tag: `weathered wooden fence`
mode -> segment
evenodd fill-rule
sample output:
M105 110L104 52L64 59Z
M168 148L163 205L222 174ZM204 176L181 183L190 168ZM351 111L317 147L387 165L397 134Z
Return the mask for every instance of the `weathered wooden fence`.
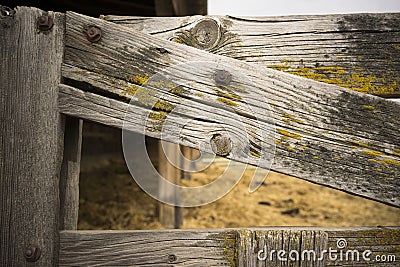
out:
M6 266L33 265L40 266L101 266L120 265L143 266L214 266L218 265L247 266L309 266L360 265L396 266L395 262L374 262L325 258L321 261L297 260L284 262L273 259L257 260L258 252L264 248L275 250L321 251L337 247L337 241L344 237L350 250L371 250L372 255L392 255L399 261L399 227L351 228L347 229L285 228L143 231L77 231L78 190L82 119L122 128L126 109L145 79L169 66L196 61L213 62L231 67L252 80L256 93L266 99L272 110L272 118L259 124L263 127L272 122L277 126L276 153L272 169L286 174L399 207L400 145L400 103L360 92L387 97L399 96L400 14L385 14L248 18L218 17L148 18L105 16L100 20L71 12L64 14L23 7L13 11L2 11L0 19L1 146L0 151L1 210L0 227L0 264ZM227 158L267 167L257 156L261 148L267 145L256 136L255 118L246 112L245 104L265 110L267 104L254 97L245 103L237 96L244 86L234 75L226 93L203 77L213 75L205 66L197 69L186 69L198 83L191 83L185 91L170 91L162 86L155 89L167 95L154 109L142 103L135 104L135 116L128 117L129 129L143 134L144 122L138 118L151 111L146 134L160 139L159 128L167 116L173 116L178 126L185 114L171 112L171 107L184 103L185 110L197 110L196 124L182 132L182 138L177 139L165 128L165 139L183 145L209 147L210 136L228 129L235 135L235 112L250 131L250 146L232 150ZM236 148L246 141L239 137L231 140Z

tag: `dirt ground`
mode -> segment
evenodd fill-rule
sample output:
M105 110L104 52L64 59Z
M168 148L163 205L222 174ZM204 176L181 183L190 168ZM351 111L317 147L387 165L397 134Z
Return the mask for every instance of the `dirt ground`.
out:
M239 184L229 193L218 201L204 206L193 208L187 208L183 209L184 219L183 228L220 228L262 226L368 226L400 225L400 210L392 207L298 179L275 173L270 173L263 185L254 193L248 193L248 186L253 170L248 169ZM131 177L123 160L105 160L81 172L80 191L79 229L159 229L163 228L157 220L155 213L157 202L141 190ZM224 171L224 166L220 164L214 164L203 171L192 175L190 182L184 181L184 185L193 186L205 184L216 178L218 174Z

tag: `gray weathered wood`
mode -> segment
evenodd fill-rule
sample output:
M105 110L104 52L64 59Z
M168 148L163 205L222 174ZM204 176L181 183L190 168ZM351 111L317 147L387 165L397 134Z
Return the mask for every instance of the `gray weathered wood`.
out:
M0 15L0 82L1 86L0 101L0 244L0 266L56 266L58 261L59 223L59 181L63 147L63 127L57 104L58 90L58 85L61 79L61 65L63 54L64 29L65 15L52 12L47 13L54 19L54 27L49 32L38 32L37 27L37 18L44 13L36 8L18 7L13 17ZM35 263L28 263L24 257L27 248L32 245L36 245L41 251L41 258Z
M259 266L326 266L326 259L317 260L323 250L328 250L328 235L325 231L313 230L287 229L283 230L246 230L238 231L238 267ZM310 260L303 261L301 257L302 253L310 250L314 251L316 256L316 261ZM279 250L284 250L287 254L280 258L287 258L286 262L279 259L277 252ZM290 251L295 251L293 254L289 255ZM310 255L310 259L313 259L313 255ZM258 254L261 249L262 253ZM306 258L308 254L304 254ZM298 254L298 258L297 258L296 251Z
M400 231L400 227L370 228L366 227L356 228L348 228L276 227L269 228L233 229L206 229L184 230L146 231L62 231L60 241L61 246L60 255L60 266L111 266L249 266L271 266L270 264L265 265L266 261L257 261L257 254L266 244L268 251L284 249L288 253L293 249L302 251L309 250L315 250L317 255L321 255L322 250L337 249L337 240L344 237L348 246L342 250L358 249L361 253L365 250L372 250L371 259L374 259L375 255L395 255L397 263L400 256ZM393 266L394 262L387 263L367 262L363 260L358 261L332 261L326 256L323 261L312 262L285 262L279 261L274 253L274 266L315 266L365 266L369 264L376 266Z
M181 170L172 165L169 159L173 160L174 163L178 162L179 148L176 144L173 143L160 141L158 144L158 172L168 181L175 184L180 185L182 177ZM174 206L159 202L158 211L158 216L161 224L167 229L180 228L183 220L182 209L178 205ZM179 203L180 194L178 189L168 190L169 187L165 185L166 181L161 180L159 186L159 196L164 199L170 199L174 203ZM169 157L167 159L166 153Z
M167 115L173 117L177 129L185 129L178 140L173 134L174 128L166 129L165 140L193 147L199 147L208 152L210 138L213 134L229 130L236 150L231 152L228 158L268 168L265 161L259 161L259 147L269 147L255 134L259 125L271 139L275 134L268 125L273 122L277 127L275 160L272 166L273 170L376 200L399 207L400 140L399 127L400 105L395 102L298 77L266 68L260 69L240 61L206 53L197 49L171 43L119 25L69 12L67 16L66 52L63 73L68 82L88 91L108 95L104 97L68 89L70 93L60 95L60 109L63 113L97 121L108 125L121 127L127 104L110 98L132 100L135 107L129 117L131 130L143 132L142 116L147 108L134 93L146 77L150 77L167 66L194 61L210 61L234 68L233 80L228 92L239 95L239 99L221 97L219 90L210 81L214 71L203 66L182 69L182 75L190 73L188 77L196 81L186 88L183 96L175 91L169 92L167 88L152 88L159 93L163 93L160 109L152 110L146 134L160 139L160 128ZM97 44L89 44L84 33L85 25L96 25L104 30L104 38ZM186 115L195 110L197 114L191 124L184 127L185 116L171 113L171 107L178 106ZM242 127L238 122L238 115L249 132L251 147L246 146L248 138L234 133ZM265 117L266 104L260 96L264 97L271 106L272 117ZM241 76L251 77L253 84L239 80ZM256 109L249 112L248 105ZM263 119L255 120L254 115ZM243 85L247 91L243 92Z
M400 13L388 13L384 14L308 15L268 17L198 16L174 18L159 18L116 16L102 16L107 20L166 39L196 47L205 48L213 53L247 61L262 67L272 68L308 78L337 85L358 91L389 97L400 95L400 78L398 74L400 70L400 36L397 28L400 23ZM207 23L208 28L202 32L197 31L205 19L216 23ZM207 47L199 43L199 40L210 42ZM208 34L216 38L202 38L202 34Z
M60 180L60 230L76 230L78 222L79 198L79 179L81 155L82 139L82 134L83 120L67 116L65 121L64 140L64 149Z

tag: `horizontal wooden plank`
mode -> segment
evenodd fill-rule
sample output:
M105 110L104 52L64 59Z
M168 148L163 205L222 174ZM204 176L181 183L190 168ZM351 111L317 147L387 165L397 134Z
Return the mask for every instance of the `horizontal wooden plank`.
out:
M103 19L116 23L169 40L209 50L210 52L251 62L259 66L272 68L315 80L333 84L361 92L390 97L400 95L400 61L400 36L398 26L400 22L400 13L374 14L314 15L267 17L199 16L185 17L158 18L123 16L102 16ZM203 38L202 34L209 34L209 38Z
M210 139L214 134L228 132L234 145L228 158L268 168L270 162L259 154L268 156L267 149L273 150L270 138L276 147L273 170L373 199L399 207L400 139L399 127L400 107L399 103L298 77L266 68L260 69L243 62L207 53L190 47L182 46L112 23L67 12L65 62L62 73L68 83L104 97L82 92L73 92L80 98L84 93L86 98L76 101L64 101L66 96L61 96L62 103L60 109L63 113L97 121L109 125L120 127L126 101L133 100L129 119L132 130L144 133L143 116L150 112L150 120L146 127L146 134L160 138L160 128L170 115L176 125L165 129L164 139L211 152ZM173 70L169 74L190 83L176 90L153 84L151 89L138 86L160 70L167 71L166 66L207 60L208 64L187 65L177 71ZM217 69L211 65L223 66L231 72L232 81L229 87L216 87L212 77ZM98 43L92 44L86 39L85 30L89 25L95 25L103 29L103 39ZM154 92L160 97L157 108L146 107L146 98ZM96 108L88 109L88 105L94 101ZM187 117L192 117L191 123L187 124ZM180 112L171 112L178 106ZM271 115L266 117L267 111L271 109ZM243 78L251 77L252 83ZM95 101L102 101L109 104L100 104ZM276 135L272 125L276 125Z
M206 229L184 230L146 231L62 231L60 235L60 266L194 266L270 266L271 262L267 259L263 260L264 251L269 253L273 250L283 250L288 254L292 250L298 251L300 255L307 250L315 251L320 256L323 250L339 250L331 254L339 256L342 249L344 254L349 250L359 250L361 260L357 261L349 256L341 261L339 257L335 260L327 254L322 261L278 261L277 254L273 254L273 262L286 266L364 266L369 263L375 266L393 266L394 262L376 262L376 255L394 255L397 263L400 259L400 227L372 228L349 228L277 227L267 227L265 228L233 229ZM366 250L371 250L370 262L365 261L361 255ZM341 249L338 248L338 242L341 239L347 245ZM264 250L260 254L261 261L257 258L260 250Z

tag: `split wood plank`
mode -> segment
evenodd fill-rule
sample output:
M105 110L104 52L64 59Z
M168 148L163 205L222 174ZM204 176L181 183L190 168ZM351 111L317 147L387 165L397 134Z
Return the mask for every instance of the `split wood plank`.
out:
M59 243L59 182L63 148L63 120L58 110L58 85L61 80L61 66L63 55L65 18L64 14L50 12L46 13L54 19L54 26L48 32L40 32L37 28L37 19L44 14L40 9L21 7L8 15L0 14L0 82L1 86L0 103L0 247L0 266L56 266L58 262ZM27 252L34 245L41 250L40 258L34 263L28 263L24 256L34 257Z
M369 228L371 227L349 228L275 227L268 228L224 229L169 230L159 231L62 231L60 241L61 246L60 255L60 266L111 266L214 266L269 266L274 263L278 266L364 266L371 263L375 266L393 266L393 262L375 262L376 255L394 255L396 263L400 256L400 231L398 227ZM286 252L286 258L291 249L297 250L301 253L307 250L314 250L317 256L321 256L323 250L333 249L339 250L336 243L343 238L348 245L343 248L344 252L357 249L361 253L366 250L371 250L370 261L366 261L362 258L358 261L349 257L349 261L332 260L327 255L320 261L278 261L277 255L273 253L273 261L265 260L258 260L258 252L266 247L268 252L282 250ZM261 251L260 256L264 256Z
M337 85L361 92L389 97L400 96L400 90L400 31L398 26L400 22L400 13L381 13L375 14L308 15L260 17L202 16L159 18L124 16L101 16L106 20L165 39L207 50L213 53L251 62L259 66L272 68L315 80Z
M399 127L400 105L395 102L265 68L260 69L246 63L225 57L210 54L200 50L176 44L106 21L68 12L66 24L66 45L63 75L68 83L88 91L80 93L69 88L60 95L60 112L111 125L121 127L126 107L130 106L131 113L127 118L129 129L160 139L162 125L168 116L172 118L176 126L163 129L165 140L211 152L210 139L214 134L228 132L234 145L232 152L226 157L268 169L268 162L260 159L262 149L272 149L276 145L275 158L272 166L273 170L396 206L399 206L400 140ZM139 86L143 81L169 66L194 61L213 62L231 71L233 80L229 87L216 87L212 80L215 70L207 64L181 67L179 76L191 83L181 90L174 90L154 85L151 90ZM95 25L103 29L104 37L99 43L92 44L86 39L85 30L90 25ZM146 98L153 91L162 95L157 109L146 107ZM144 129L143 115L150 113L149 122ZM261 128L267 137L264 141L258 134ZM266 100L270 104L271 115L266 117L268 106ZM180 113L170 112L178 105ZM193 118L190 124L185 124L188 116ZM240 79L248 76L252 83ZM244 127L249 137L241 134ZM129 106L125 103L131 99L135 100ZM182 129L180 136L176 135L177 129ZM272 124L276 125L277 135L273 129Z

